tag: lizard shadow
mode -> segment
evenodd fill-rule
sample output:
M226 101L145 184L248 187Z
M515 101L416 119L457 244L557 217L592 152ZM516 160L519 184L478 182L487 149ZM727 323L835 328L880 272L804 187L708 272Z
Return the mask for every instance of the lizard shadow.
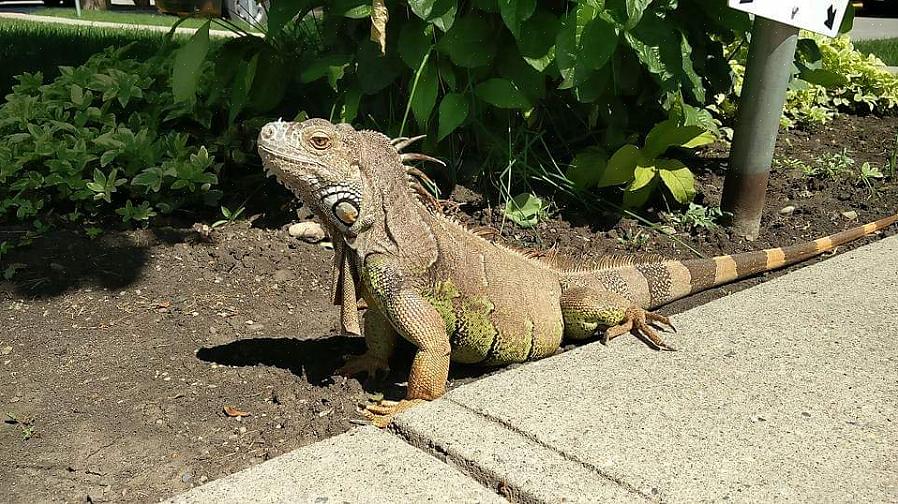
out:
M316 386L325 386L334 382L334 373L343 365L344 356L364 353L365 347L364 337L337 335L311 339L303 339L284 337L261 337L242 339L219 345L200 348L195 356L202 361L229 366L271 366L286 370ZM368 377L364 375L356 377L366 392L383 393L386 398L397 399L404 397L406 383L414 354L414 347L409 343L401 340L390 363L390 371L386 376ZM486 368L474 366L453 365L450 369L450 388L472 381L478 378L507 368Z

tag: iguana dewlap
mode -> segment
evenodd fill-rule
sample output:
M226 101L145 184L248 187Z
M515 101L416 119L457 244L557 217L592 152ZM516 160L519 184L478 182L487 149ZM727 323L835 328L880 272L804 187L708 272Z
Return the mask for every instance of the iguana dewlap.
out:
M406 399L398 403L369 406L370 415L376 424L385 426L393 415L420 401L435 399L445 392L450 361L474 364L499 365L542 358L555 352L564 338L577 340L600 335L607 340L631 331L658 349L669 349L652 324L671 325L667 317L647 311L702 290L808 259L842 244L874 232L898 220L897 215L807 243L755 252L686 261L611 257L594 264L566 270L483 239L425 205L404 161L425 156L399 153L401 145L374 131L356 131L350 126L312 118L301 123L277 121L267 124L259 135L259 152L267 170L300 197L330 229L336 243L335 276L335 301L343 306L341 318L344 330L357 333L356 290L369 304L363 320L367 353L350 358L340 372L351 374L384 371L400 335L417 347L410 374Z

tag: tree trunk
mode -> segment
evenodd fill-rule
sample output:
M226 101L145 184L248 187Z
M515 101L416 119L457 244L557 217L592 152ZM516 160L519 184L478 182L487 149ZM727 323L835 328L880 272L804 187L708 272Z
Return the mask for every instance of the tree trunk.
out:
M82 0L82 8L86 10L107 10L109 6L110 0Z

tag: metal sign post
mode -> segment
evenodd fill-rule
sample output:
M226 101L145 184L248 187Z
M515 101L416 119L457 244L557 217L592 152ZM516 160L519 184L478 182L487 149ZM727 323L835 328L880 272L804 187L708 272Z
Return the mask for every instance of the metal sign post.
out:
M721 208L732 214L732 227L737 234L753 239L758 235L770 169L800 27L832 36L837 33L847 6L847 1L834 2L814 0L799 0L772 2L764 0L729 0L729 7L755 14L745 74L730 157L728 173L725 179Z

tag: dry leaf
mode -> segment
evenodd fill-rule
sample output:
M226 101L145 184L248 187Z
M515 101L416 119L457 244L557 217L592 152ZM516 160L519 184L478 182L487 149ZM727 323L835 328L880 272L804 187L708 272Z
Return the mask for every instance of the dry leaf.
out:
M227 405L226 404L223 408L224 413L229 417L245 417L250 415L250 413L245 411L240 410L234 407Z
M371 18L372 22L370 39L379 45L382 54L386 53L386 26L388 19L388 12L384 0L373 0Z

